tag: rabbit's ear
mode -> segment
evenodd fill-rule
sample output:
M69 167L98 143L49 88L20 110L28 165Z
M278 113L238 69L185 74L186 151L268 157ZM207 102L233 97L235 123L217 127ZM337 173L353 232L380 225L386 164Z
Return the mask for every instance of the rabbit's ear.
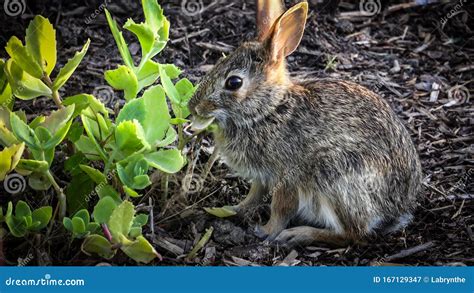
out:
M307 2L301 2L290 9L281 16L275 23L271 37L269 40L272 60L275 62L279 62L296 50L303 36L308 12L308 6Z
M283 14L284 10L284 6L281 0L256 0L257 4L257 14L256 12L258 35L258 40L261 41L265 40L269 34L273 25L278 18Z

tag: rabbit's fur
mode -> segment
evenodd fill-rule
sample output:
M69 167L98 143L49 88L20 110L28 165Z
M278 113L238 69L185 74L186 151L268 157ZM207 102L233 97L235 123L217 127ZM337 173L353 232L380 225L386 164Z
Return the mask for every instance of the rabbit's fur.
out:
M307 3L300 3L281 16L266 28L259 27L260 35L257 41L244 43L233 53L219 62L208 75L203 78L198 90L189 103L190 109L195 118L214 118L218 127L215 136L217 146L228 165L253 182L247 199L233 208L238 211L245 211L263 202L267 197L271 196L271 214L269 222L257 230L258 235L290 245L326 242L342 245L352 241L358 241L371 234L396 230L409 221L419 193L421 180L421 169L417 152L408 132L387 103L373 92L355 83L341 80L319 79L296 82L289 79L284 58L299 44L297 33L303 30L307 11ZM231 92L225 88L226 79L230 76L240 76L243 81L241 88ZM258 0L260 18L276 17L270 13L260 10L267 4L266 10L279 1ZM291 33L283 37L282 45L276 47L278 25L282 25L284 31L296 21L299 25L290 27ZM300 219L308 225L286 229L292 219ZM273 7L273 11L279 11L280 7Z

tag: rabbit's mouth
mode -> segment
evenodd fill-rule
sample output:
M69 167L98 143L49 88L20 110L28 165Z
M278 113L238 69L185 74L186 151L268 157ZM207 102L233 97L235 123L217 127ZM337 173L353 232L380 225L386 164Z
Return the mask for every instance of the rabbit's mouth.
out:
M194 117L192 121L191 128L195 130L203 130L205 129L214 122L215 118L216 117L203 117L196 115L192 116Z

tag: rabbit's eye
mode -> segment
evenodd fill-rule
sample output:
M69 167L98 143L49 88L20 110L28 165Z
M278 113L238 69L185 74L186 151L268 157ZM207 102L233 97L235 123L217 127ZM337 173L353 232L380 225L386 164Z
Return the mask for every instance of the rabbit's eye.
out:
M226 80L225 87L228 90L234 91L239 89L242 86L243 82L242 78L241 78L237 76L231 76Z

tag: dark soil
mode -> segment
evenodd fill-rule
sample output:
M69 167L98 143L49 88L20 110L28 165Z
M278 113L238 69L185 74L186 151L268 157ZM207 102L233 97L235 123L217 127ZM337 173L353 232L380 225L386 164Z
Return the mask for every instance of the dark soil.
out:
M414 7L396 6L399 2L392 3L383 11L372 17L361 16L350 12L359 12L359 3L341 2L335 17L312 10L302 45L288 60L293 74L301 76L326 76L353 80L370 88L387 99L411 132L423 163L425 187L413 223L404 230L389 236L370 240L368 244L334 248L323 245L290 250L261 243L251 231L255 225L268 219L268 207L259 208L251 219L218 219L205 213L201 208L235 204L245 197L249 185L220 162L216 162L206 177L209 159L214 149L211 137L200 137L187 148L191 158L186 170L176 176L170 186L171 198L165 208L158 203L162 193L158 184L138 201L146 205L153 201L153 229L147 228L148 237L163 256L163 262L155 261L155 265L420 265L474 265L474 158L473 108L474 64L473 3L463 3L460 7L458 1ZM33 15L40 14L49 18L57 30L59 51L58 60L61 66L90 38L92 42L88 54L62 94L94 93L112 108L121 97L116 93L113 100L103 78L104 71L115 67L121 60L103 14L94 16L102 1L47 1L28 1L26 13L20 17L10 17L1 13L0 48L12 34L23 38L26 27ZM236 47L242 40L251 39L255 31L254 1L203 1L204 9L192 16L185 14L181 1L161 1L171 24L171 42L158 60L162 63L173 63L181 67L189 78L196 82L224 54ZM80 252L80 241L70 242L59 221L46 239L39 235L26 241L8 236L2 244L8 265L14 265L31 255L29 265L95 265L103 261ZM122 25L128 17L142 20L139 1L106 1L108 8ZM51 101L40 99L35 102L17 102L16 106L33 115L53 108ZM214 229L212 237L195 259L186 260L185 256L211 225ZM136 57L140 54L138 42L126 32L124 37L131 42L131 51ZM115 265L133 264L123 255L118 255L108 263ZM14 196L14 201L26 197L45 202L31 191L25 195ZM63 169L61 158L55 166L57 175ZM6 57L5 50L0 50L0 57ZM67 183L66 175L58 175ZM8 196L2 203L12 199ZM188 186L186 193L182 185Z

